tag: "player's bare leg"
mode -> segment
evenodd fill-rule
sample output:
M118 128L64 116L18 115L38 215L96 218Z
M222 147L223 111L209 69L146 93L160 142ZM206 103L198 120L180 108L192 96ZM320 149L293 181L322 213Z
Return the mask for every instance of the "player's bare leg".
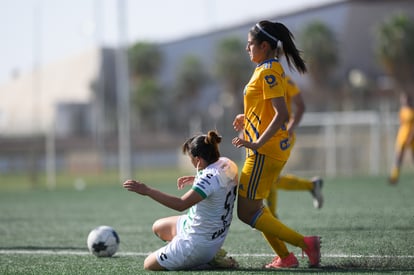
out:
M152 227L153 232L161 239L164 241L171 241L177 233L176 230L176 225L179 218L179 216L172 216L170 217L162 218L155 221Z

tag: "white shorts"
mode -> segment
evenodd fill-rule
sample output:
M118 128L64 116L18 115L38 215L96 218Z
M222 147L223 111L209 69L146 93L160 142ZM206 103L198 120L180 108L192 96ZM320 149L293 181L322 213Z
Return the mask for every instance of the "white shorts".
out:
M177 222L177 235L165 246L155 251L157 260L160 265L168 270L185 270L195 268L211 261L221 247L224 241L222 242L208 242L202 241L182 235L181 223L182 218L180 217Z

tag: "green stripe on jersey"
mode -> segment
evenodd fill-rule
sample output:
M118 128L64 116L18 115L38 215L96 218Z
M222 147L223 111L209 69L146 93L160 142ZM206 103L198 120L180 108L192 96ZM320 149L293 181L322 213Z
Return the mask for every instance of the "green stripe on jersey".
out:
M204 190L202 190L198 187L194 186L196 187L192 187L192 189L198 193L204 198L208 197L207 196L203 191Z

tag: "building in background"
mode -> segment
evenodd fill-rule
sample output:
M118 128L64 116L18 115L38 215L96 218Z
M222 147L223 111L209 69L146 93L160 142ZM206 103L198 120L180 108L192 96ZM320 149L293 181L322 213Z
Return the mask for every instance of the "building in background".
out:
M73 156L72 152L89 150L95 153L104 151L106 158L100 165L110 166L117 162L112 159L117 154L110 153L116 149L114 138L116 131L116 87L114 58L115 49L92 49L77 56L46 65L36 73L18 76L7 83L0 85L0 137L4 140L0 142L0 167L9 167L5 163L19 153L24 152L30 136L39 134L46 138L52 130L56 143L57 157L64 168L67 154ZM338 81L349 82L350 72L357 72L374 84L379 96L371 99L365 108L375 111L386 109L395 112L399 102L390 101L391 90L387 78L377 61L374 51L375 31L380 22L397 12L404 12L414 19L414 1L404 0L349 0L284 14L277 14L273 17L264 19L283 22L297 36L306 25L315 20L321 21L332 29L338 41L339 51L339 62L334 74ZM178 40L160 44L164 59L163 69L160 75L160 82L165 87L174 87L178 64L188 55L196 55L210 72L214 70L214 53L216 45L223 39L233 36L245 41L249 30L257 21L251 21L239 25ZM212 79L202 94L201 101L207 115L209 105L217 99L221 91L219 85ZM304 96L312 95L309 78L292 72L292 76L298 83L304 92ZM164 163L174 160L171 153L176 144L163 143L161 147L168 148L169 156L156 158L151 164ZM134 150L145 148L154 147L154 140L139 140L139 144L133 144ZM312 96L307 97L308 111L317 110L312 101ZM208 124L209 119L205 118L201 123L202 129L216 126ZM24 140L16 146L10 145L13 140ZM388 141L375 141L390 146ZM136 158L135 164L140 163L140 158ZM354 156L347 156L351 162ZM103 106L113 106L113 110ZM328 163L328 156L323 162ZM384 158L387 163L388 155ZM380 163L381 167L387 164Z

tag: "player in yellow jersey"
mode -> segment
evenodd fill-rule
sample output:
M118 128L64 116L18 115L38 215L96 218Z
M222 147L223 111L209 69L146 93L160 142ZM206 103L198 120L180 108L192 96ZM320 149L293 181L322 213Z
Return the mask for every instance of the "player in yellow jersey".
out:
M272 213L277 217L277 191L280 189L290 191L309 191L313 198L313 206L318 209L322 207L323 203L323 198L321 190L323 185L323 181L320 177L315 177L311 179L307 179L295 176L290 174L280 176L272 187L267 201L268 206ZM293 80L286 74L287 82L287 107L289 115L289 121L287 125L287 129L289 133L291 147L293 147L296 139L295 130L302 118L305 108L305 104L299 88ZM281 51L279 47L277 52ZM278 52L278 56L281 56Z
M302 73L306 72L306 66L300 54L293 41L293 34L282 24L277 22L261 21L249 31L246 49L252 62L257 65L250 80L244 90L244 112L236 116L233 122L233 126L236 131L244 131L244 137L236 137L231 141L236 148L246 147L246 159L240 176L238 194L237 214L241 221L262 232L263 236L277 255L265 268L287 268L299 266L296 256L288 250L286 243L299 247L307 254L311 268L320 265L320 236L304 236L283 224L274 216L264 202L268 196L272 185L279 176L290 154L290 139L287 124L289 117L286 101L287 80L283 69L276 57L278 44L281 43L288 65L295 68Z
M400 99L401 107L399 113L400 124L395 144L395 161L393 166L391 172L389 179L390 184L397 184L399 179L400 172L404 155L407 150L411 150L413 159L414 159L414 103L412 97L405 93L400 94Z

